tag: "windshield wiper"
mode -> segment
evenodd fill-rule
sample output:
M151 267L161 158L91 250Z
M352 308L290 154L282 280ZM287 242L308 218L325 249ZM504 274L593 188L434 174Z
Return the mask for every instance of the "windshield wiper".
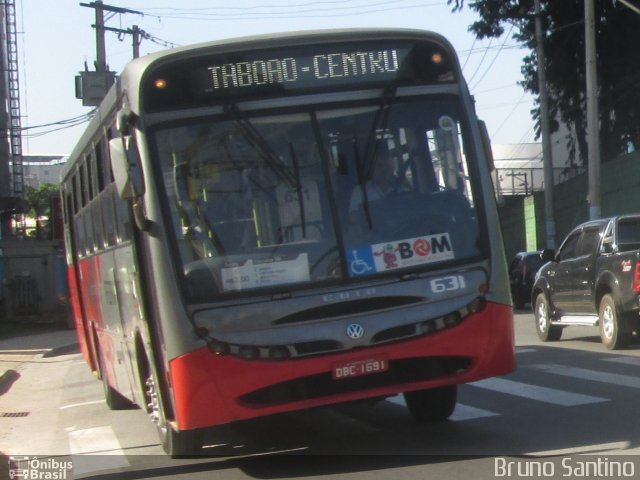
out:
M361 163L356 139L354 138L354 154L355 156L358 180L363 196L363 206L369 230L373 229L373 223L372 221L366 184L367 180L371 175L373 168L373 161L375 153L377 150L379 141L377 133L380 130L385 131L388 123L389 115L391 110L390 106L392 101L396 95L396 87L392 85L385 88L381 97L381 101L373 121L371 127L367 141L364 158Z
M240 127L241 131L244 136L259 154L269 165L276 174L276 176L282 180L293 189L296 185L295 176L290 170L273 151L269 143L255 127L247 116L234 104L227 104L224 109L233 117L236 124Z

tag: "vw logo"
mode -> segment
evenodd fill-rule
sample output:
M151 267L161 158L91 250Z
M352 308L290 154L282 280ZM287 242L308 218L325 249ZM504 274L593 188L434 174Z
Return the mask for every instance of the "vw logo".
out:
M352 323L347 326L347 328L346 332L349 338L353 339L357 339L361 338L364 334L364 329L362 325L356 323Z

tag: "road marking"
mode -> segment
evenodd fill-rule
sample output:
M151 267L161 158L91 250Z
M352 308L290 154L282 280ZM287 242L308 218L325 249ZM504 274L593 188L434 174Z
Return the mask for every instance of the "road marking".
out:
M499 413L486 410L458 403L453 413L449 418L450 420L457 421L464 421L501 415ZM387 399L387 401L401 406L406 407L406 404L402 395L398 395Z
M628 455L632 455L628 452L631 447L630 442L625 441L600 444L586 445L581 447L573 446L569 448L551 450L532 452L526 452L526 455L538 457L569 455L598 455L611 454L615 455L619 454Z
M59 407L60 410L64 410L79 407L88 405L101 404L105 403L105 399L99 399L101 400L90 401L79 403L67 405Z
M537 352L537 349L533 348L516 348L516 354L520 354L527 353Z
M525 367L536 370L558 375L587 380L627 387L640 389L640 377L632 376L592 370L555 364L536 364Z
M491 378L467 384L469 385L489 390L552 404L563 406L575 406L608 401L609 399L570 392L562 390L527 384L499 378Z
M604 361L623 364L636 366L640 366L640 357L621 356L623 357L605 358L600 360Z
M462 404L457 404L455 409L450 419L456 421L460 421L471 420L481 418L491 417L500 415L499 413L486 410Z
M98 471L127 467L130 465L112 428L107 426L76 430L68 432L69 450L72 456L74 475L77 476Z

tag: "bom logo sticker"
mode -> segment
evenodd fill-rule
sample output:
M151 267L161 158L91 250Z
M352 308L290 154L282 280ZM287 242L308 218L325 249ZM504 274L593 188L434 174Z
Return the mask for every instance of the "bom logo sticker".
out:
M378 272L445 260L454 258L454 253L448 233L442 233L427 236L388 242L348 250L349 269L352 276L368 275Z

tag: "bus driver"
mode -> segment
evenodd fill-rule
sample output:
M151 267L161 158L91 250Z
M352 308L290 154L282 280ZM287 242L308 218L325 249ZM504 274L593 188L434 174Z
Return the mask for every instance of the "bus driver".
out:
M365 184L360 184L355 187L351 194L349 208L350 220L351 226L356 226L361 223L363 204L384 199L396 193L408 191L409 187L405 179L399 179L396 175L396 160L390 151L385 149L377 152L372 164L371 178L367 180Z

